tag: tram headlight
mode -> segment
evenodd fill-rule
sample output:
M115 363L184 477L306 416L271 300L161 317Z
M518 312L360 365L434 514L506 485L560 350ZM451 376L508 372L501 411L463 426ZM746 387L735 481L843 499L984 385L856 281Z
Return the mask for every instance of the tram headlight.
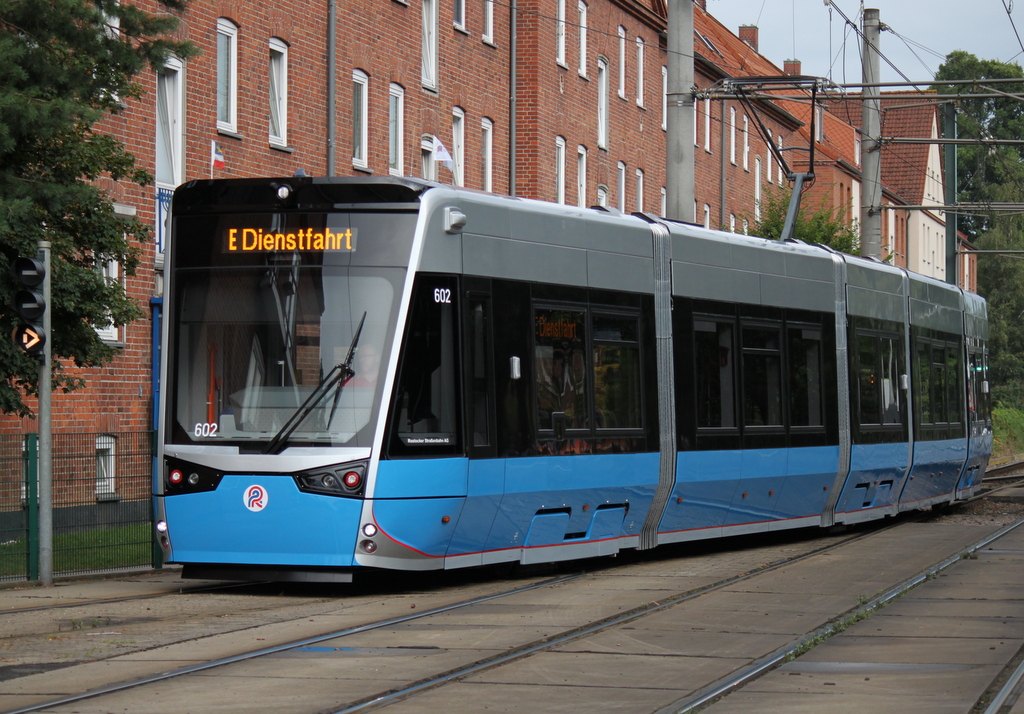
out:
M159 520L155 525L156 530L161 533L166 533L168 529L167 523L163 520Z
M368 523L363 526L362 531L366 537L371 538L377 534L378 529L374 523Z
M176 485L181 484L184 479L184 473L179 469L172 469L168 476L170 483Z
M377 549L377 544L372 540L365 540L360 543L361 548L365 553L370 554L374 553Z
M327 466L295 474L295 479L298 487L302 492L341 497L359 497L363 495L367 462L358 462Z
M222 473L214 469L191 463L172 457L166 457L165 468L164 495L171 496L182 494L189 494L216 490L223 477Z

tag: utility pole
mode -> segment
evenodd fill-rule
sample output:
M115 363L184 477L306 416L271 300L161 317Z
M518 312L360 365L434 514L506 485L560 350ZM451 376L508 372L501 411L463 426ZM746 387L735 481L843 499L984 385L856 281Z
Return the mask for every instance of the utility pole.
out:
M52 419L51 412L52 334L52 297L51 242L39 241L38 246L44 267L43 296L47 308L43 315L43 330L46 337L42 361L38 369L39 458L38 463L39 497L39 551L40 583L45 586L53 585L53 500L52 477Z
M957 241L958 225L958 213L954 211L945 211L946 242L946 282L956 286L958 282L958 245ZM945 180L945 194L944 201L947 206L953 206L956 202L956 194L958 181L957 164L957 144L947 142L944 146ZM943 137L947 139L957 139L956 107L954 103L949 102L943 105L944 123Z
M880 91L878 87L880 62L878 48L880 33L879 9L865 9L863 24L862 74L864 83L862 117L862 176L860 226L862 256L881 258L881 188L880 175L881 171L880 150Z
M675 220L694 221L694 155L692 138L694 130L694 65L693 61L694 41L693 0L668 0L668 43L666 141L666 217Z

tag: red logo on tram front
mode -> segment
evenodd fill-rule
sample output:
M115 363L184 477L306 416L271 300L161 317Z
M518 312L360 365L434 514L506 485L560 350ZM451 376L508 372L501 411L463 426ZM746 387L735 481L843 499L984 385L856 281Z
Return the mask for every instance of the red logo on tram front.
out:
M269 499L269 495L263 487L259 485L252 485L245 490L243 500L247 509L254 512L262 511L267 505Z

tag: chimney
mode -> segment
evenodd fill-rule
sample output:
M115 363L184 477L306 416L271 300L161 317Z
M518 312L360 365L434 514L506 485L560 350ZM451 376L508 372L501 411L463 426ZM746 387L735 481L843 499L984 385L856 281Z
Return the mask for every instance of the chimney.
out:
M758 51L758 26L754 25L741 25L739 28L739 39L748 45L756 52Z
M794 59L787 59L784 63L784 74L791 76L799 76L802 74L801 69L801 61Z

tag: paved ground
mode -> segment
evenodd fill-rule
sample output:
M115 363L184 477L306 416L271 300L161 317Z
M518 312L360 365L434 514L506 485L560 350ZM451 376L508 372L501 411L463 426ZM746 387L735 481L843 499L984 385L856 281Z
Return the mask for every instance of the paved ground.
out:
M697 691L789 642L1021 516L1021 505L1011 500L956 511L948 516L871 535L836 550L668 608L642 620L607 629L507 665L490 669L384 708L395 713L459 709L465 712L674 712ZM349 702L545 636L676 593L711 584L803 547L801 543L783 543L760 549L753 546L643 561L590 574L582 579L487 604L251 662L52 710L63 712L292 712L337 711ZM894 712L969 712L1024 645L1024 526L803 655L709 706L709 712ZM0 712L110 681L181 666L376 617L385 617L502 586L486 582L458 591L441 588L334 598L319 596L288 605L276 622L268 613L273 600L264 594L205 594L184 607L195 607L191 619L127 623L116 638L103 638L104 630L61 632L56 642L70 651L93 640L112 639L114 648L131 637L150 643L131 652L0 682ZM11 607L176 591L183 583L167 572L54 587L0 590L0 637L5 637L3 612ZM231 617L251 618L252 627L220 630ZM172 639L168 629L188 629L188 636Z

